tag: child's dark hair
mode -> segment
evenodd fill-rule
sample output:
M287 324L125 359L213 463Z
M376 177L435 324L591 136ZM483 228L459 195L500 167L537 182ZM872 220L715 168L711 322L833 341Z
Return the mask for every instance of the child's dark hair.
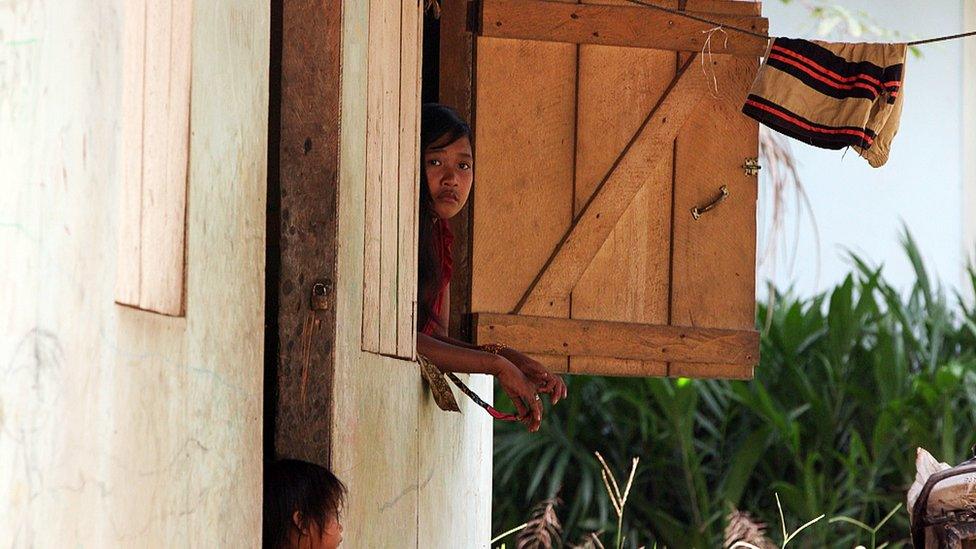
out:
M427 103L422 106L420 146L420 185L418 243L418 331L433 317L431 308L441 281L440 262L436 256L432 221L435 216L433 209L433 200L426 182L423 154L431 144L448 145L464 137L471 139L472 131L468 123L452 108L436 103Z
M304 532L313 522L320 529L325 529L332 517L338 518L345 501L346 489L342 482L324 467L304 461L292 459L285 459L266 465L264 476L263 548L268 549L280 549L288 547L289 535L292 530L297 528ZM296 526L292 518L296 511L300 514L300 525Z

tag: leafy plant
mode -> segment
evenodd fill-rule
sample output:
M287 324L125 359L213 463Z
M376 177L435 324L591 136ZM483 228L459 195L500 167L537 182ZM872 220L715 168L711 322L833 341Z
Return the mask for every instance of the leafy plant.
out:
M530 435L516 425L495 425L494 528L517 524L534 502L558 495L564 502L563 539L579 540L592 531L622 531L628 548L638 539L672 547L719 547L729 506L752 511L762 523L779 523L773 493L779 493L784 519L793 525L813 516L846 517L863 524L879 524L876 531L844 527L851 521L816 522L790 547L850 547L856 544L889 543L891 547L908 543L908 516L904 513L888 514L902 500L914 474L915 447L927 447L953 464L966 458L976 423L976 308L957 295L951 297L928 276L915 243L906 230L902 242L917 277L905 291L886 282L882 270L851 254L852 273L832 290L808 299L778 293L773 306L757 305L762 357L753 382L671 379L629 379L577 376L568 379L569 399L549 411L540 431ZM620 520L601 484L600 465L591 452L598 450L611 468L623 471L633 455L641 459L628 500L628 515ZM969 282L976 292L976 271L969 270Z

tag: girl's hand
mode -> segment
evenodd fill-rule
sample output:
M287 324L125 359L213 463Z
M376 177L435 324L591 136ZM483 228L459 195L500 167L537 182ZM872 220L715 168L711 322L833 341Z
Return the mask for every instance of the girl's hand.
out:
M530 432L538 431L542 418L542 408L535 385L524 375L522 371L508 360L500 355L494 355L497 362L494 370L502 388L512 401L516 408L519 416Z
M548 394L553 405L567 396L568 391L565 383L561 377L548 371L541 363L514 349L506 348L499 353L518 368L529 380L535 384L538 392Z

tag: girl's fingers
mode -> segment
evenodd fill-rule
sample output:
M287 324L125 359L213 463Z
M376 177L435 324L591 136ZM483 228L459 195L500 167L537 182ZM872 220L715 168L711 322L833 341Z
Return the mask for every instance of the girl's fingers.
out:
M529 427L530 431L534 432L537 431L541 423L542 415L541 405L541 401L537 399L534 395L531 400L532 414L531 423Z
M528 410L525 405L522 398L511 394L509 396L516 408L518 416L522 419L528 415Z

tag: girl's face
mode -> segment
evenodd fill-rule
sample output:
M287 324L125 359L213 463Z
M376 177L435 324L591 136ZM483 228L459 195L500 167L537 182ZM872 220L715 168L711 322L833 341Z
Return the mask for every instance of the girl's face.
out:
M336 516L329 517L321 529L313 520L306 530L300 529L301 517L299 512L295 511L293 518L296 528L291 531L290 547L297 549L338 549L342 542L343 527Z
M467 137L463 137L446 145L435 142L424 151L423 161L426 183L433 201L433 210L440 219L448 219L456 215L467 201L473 181L473 156L470 142Z

